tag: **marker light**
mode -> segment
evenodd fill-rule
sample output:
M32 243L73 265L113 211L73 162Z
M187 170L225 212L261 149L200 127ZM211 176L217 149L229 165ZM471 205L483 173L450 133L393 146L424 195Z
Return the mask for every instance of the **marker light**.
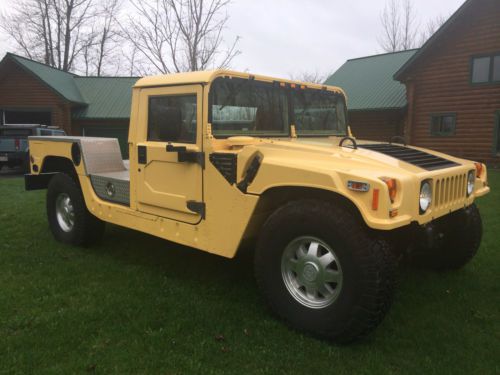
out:
M477 163L473 163L475 164L476 172L476 177L479 178L481 177L483 170L483 164L481 163L475 162Z
M394 203L397 193L397 183L395 179L393 178L385 177L381 177L380 179L385 182L388 188L390 200L391 200L391 203Z

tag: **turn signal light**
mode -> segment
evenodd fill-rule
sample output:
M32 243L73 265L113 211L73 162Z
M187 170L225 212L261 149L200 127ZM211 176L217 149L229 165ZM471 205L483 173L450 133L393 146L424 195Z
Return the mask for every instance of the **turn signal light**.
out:
M349 180L347 184L348 189L355 191L364 192L368 192L370 188L370 186L368 183L356 181Z
M479 178L481 177L483 170L483 164L481 163L475 162L477 163L473 163L475 164L476 172L476 177Z
M385 177L381 177L380 179L385 182L388 188L390 200L391 200L391 203L394 203L397 193L397 184L396 179L392 178Z
M372 210L378 210L379 202L379 189L373 189L372 206Z

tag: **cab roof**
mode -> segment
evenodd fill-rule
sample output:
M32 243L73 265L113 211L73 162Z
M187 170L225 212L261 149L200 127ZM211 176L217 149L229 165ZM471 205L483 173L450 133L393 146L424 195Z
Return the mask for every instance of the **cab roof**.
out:
M236 77L246 79L253 78L260 81L271 82L277 81L291 84L304 85L310 88L320 89L325 88L329 91L332 91L340 93L345 96L344 91L338 87L290 80L286 79L276 78L248 73L221 69L217 70L201 71L178 73L152 76L139 79L134 86L135 88L162 86L182 85L191 84L208 84L216 78L221 76Z

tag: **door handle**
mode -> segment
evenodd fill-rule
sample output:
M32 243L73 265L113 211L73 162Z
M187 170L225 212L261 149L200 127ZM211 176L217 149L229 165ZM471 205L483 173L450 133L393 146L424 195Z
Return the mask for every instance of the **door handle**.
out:
M191 151L187 150L186 146L175 146L171 144L166 144L166 152L178 152L178 162L182 162L195 163L200 165L204 170L205 166L205 153L203 152Z

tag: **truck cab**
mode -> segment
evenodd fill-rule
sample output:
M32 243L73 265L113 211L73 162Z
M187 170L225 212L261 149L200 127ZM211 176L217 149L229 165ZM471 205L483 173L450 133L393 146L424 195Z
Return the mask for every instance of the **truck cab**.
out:
M56 239L70 244L87 245L101 237L106 221L232 259L245 241L255 244L255 264L257 281L272 309L294 327L338 341L352 340L372 330L384 316L390 303L394 280L395 257L411 248L425 248L436 267L455 268L465 265L477 251L481 236L480 216L473 200L489 192L486 167L482 164L401 143L361 141L351 136L348 126L345 94L340 88L222 70L165 75L140 79L133 88L128 144L130 160L122 160L117 139L82 137L29 137L31 174L26 175L27 190L48 188L47 211L50 227ZM470 230L459 232L464 224Z

